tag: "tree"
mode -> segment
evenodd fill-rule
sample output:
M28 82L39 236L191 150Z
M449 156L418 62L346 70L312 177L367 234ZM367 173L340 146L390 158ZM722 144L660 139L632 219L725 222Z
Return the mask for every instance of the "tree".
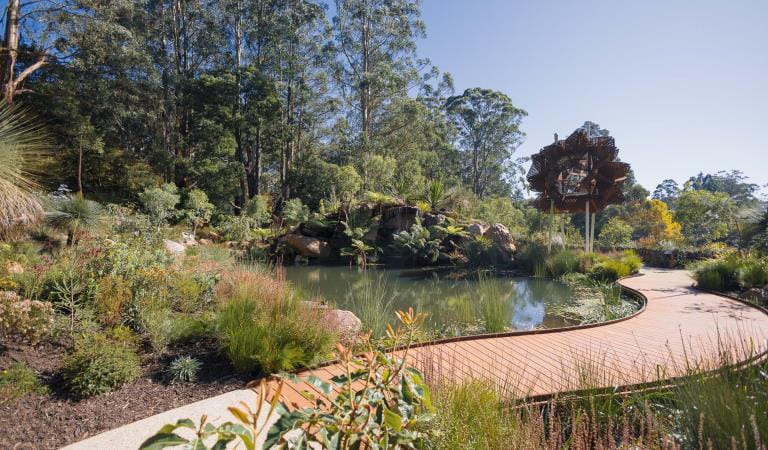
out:
M689 189L683 191L675 202L675 218L682 226L683 235L695 244L700 244L714 241L725 237L729 231L730 218L734 208L734 203L727 193L721 192L711 192L707 190L693 190Z
M681 229L681 224L676 222L666 203L657 199L647 200L632 210L630 223L634 226L635 234L637 238L644 238L651 243L657 243L663 241L676 242L682 239Z
M731 170L730 172L720 171L714 174L706 174L700 173L694 177L691 177L685 184L685 188L689 190L705 190L711 192L725 192L734 201L739 204L751 203L754 204L757 200L754 195L760 187L756 184L744 182L748 179L741 171L735 170Z
M460 147L465 154L469 168L463 175L477 197L482 197L493 187L495 182L509 176L513 164L511 157L524 136L519 127L522 119L527 113L523 110L515 107L510 98L501 92L479 88L466 89L462 95L450 97L446 103L446 108L452 121L458 129Z
M138 196L145 211L157 226L159 231L160 226L175 215L175 209L180 200L180 196L178 194L178 190L174 184L167 183L159 187L151 188L147 189Z
M633 230L632 226L619 217L613 217L603 226L598 236L597 240L599 247L614 249L628 246L632 240Z
M357 147L365 153L375 139L374 131L382 113L384 106L394 98L406 96L409 89L420 83L419 70L429 62L416 59L416 39L425 37L425 26L420 17L420 0L335 0L336 14L333 21L335 47L339 54L334 71L336 82L341 90L343 99L349 107L349 120L357 130L359 137Z
M192 189L187 194L183 206L186 211L186 216L193 228L193 238L196 234L197 228L203 225L210 220L214 207L208 200L207 194L203 191L198 189Z
M665 179L658 185L656 187L652 195L653 199L661 200L662 201L669 205L675 200L680 193L680 189L676 181L672 179Z

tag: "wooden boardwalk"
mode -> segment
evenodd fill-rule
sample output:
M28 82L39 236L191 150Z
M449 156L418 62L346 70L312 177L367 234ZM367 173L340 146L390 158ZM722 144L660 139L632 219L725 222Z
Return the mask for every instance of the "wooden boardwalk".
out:
M510 395L521 397L535 397L588 388L628 386L659 381L688 374L692 368L712 369L724 364L722 354L726 353L739 363L766 351L768 344L768 316L761 310L727 298L691 289L692 281L686 271L649 269L640 276L623 279L621 284L642 294L648 301L643 311L625 320L592 327L548 332L518 333L464 339L437 343L411 349L408 355L408 362L423 371L428 379L447 382L459 382L470 379L482 379L493 383ZM309 406L309 402L299 394L303 389L317 394L311 385L286 383L281 400L293 407ZM342 371L338 364L301 372L300 376L313 374L326 381Z

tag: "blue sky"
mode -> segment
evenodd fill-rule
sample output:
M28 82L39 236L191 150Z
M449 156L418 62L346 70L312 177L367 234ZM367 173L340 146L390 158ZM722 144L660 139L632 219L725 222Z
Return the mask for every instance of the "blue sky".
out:
M620 157L633 165L639 182L651 191L663 179L672 178L682 182L695 173L740 169L756 184L768 184L768 143L766 131L768 117L768 0L646 0L642 1L542 0L423 0L423 18L427 25L427 39L419 43L419 55L430 58L437 67L454 75L457 93L469 87L485 87L502 91L529 113L522 126L528 137L517 153L528 156L552 141L554 131L564 136L589 119L610 130L620 149Z

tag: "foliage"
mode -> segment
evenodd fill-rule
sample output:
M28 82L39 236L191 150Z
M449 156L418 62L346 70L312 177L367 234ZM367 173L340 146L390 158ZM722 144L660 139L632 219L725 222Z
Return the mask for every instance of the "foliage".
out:
M433 263L436 262L440 254L440 240L433 238L430 230L421 225L421 220L417 218L416 223L412 226L410 230L404 230L394 235L394 246L401 252L410 258L414 261L425 261Z
M305 206L299 198L295 198L287 201L283 208L283 218L288 225L296 225L308 221L310 217L310 212L309 208Z
M71 394L77 398L85 398L110 392L136 379L140 373L140 361L134 349L110 341L102 335L97 334L86 338L77 343L74 353L67 357L61 370L61 374L66 387Z
M644 238L649 238L655 242L667 241L678 242L682 239L682 229L681 224L675 221L671 212L670 212L667 204L660 200L654 199L642 202L633 212L631 222L634 226L637 237Z
M603 282L615 282L620 278L625 277L637 272L642 264L642 260L632 250L627 250L620 254L612 256L603 256L599 258L597 264L592 267L589 271L589 275L592 279Z
M545 258L544 263L544 269L547 276L554 278L558 278L569 273L578 272L580 268L580 260L578 256L575 252L568 250L562 250L552 254Z
M614 249L628 246L631 242L633 232L632 227L619 217L612 217L602 228L598 236L597 241L599 246L605 248Z
M92 230L102 224L105 218L103 207L98 203L94 201L85 199L82 195L76 195L52 200L52 209L46 213L45 220L48 225L67 234L67 245L71 245L76 242L79 231Z
M372 338L376 339L385 336L387 326L392 315L394 299L388 293L386 275L372 272L363 277L359 285L350 286L346 300L362 322L362 331L370 333Z
M191 189L186 195L183 206L185 210L186 216L193 228L193 236L195 235L198 228L209 221L214 208L214 205L208 201L208 197L205 192L199 189Z
M271 210L268 197L265 195L255 195L254 197L247 200L243 208L243 215L252 220L255 227L259 227L271 220Z
M371 255L375 258L380 248L370 245L369 245L362 240L352 238L350 246L341 249L340 255L353 257L357 265L363 269L367 268L368 261L371 259Z
M439 210L444 200L446 194L445 189L445 185L442 179L434 179L429 181L426 187L426 191L424 197L425 201L429 204L431 210L434 211Z
M720 291L733 291L742 288L746 289L754 287L761 288L768 283L768 260L764 258L742 256L737 253L729 253L714 259L698 263L694 269L694 277L700 287L711 290Z
M462 252L467 261L467 264L471 267L478 267L490 265L494 263L493 254L493 242L490 238L480 235L476 235L462 242Z
M477 294L478 294L477 302L479 306L481 315L486 332L491 333L496 333L504 331L508 326L510 319L510 302L504 293L500 288L499 284L496 280L479 271L478 276Z
M500 223L507 227L510 232L514 235L522 235L530 231L526 225L523 211L509 198L505 197L486 197L474 203L471 213L471 217L493 224Z
M158 227L163 224L176 217L176 206L180 200L177 187L173 184L167 183L160 187L148 188L138 195L144 210Z
M362 157L359 164L359 171L363 189L367 191L382 192L390 191L392 187L392 181L396 170L397 162L394 158L375 154L366 153Z
M0 291L0 336L35 343L49 334L51 330L54 319L53 309L50 303L34 300L22 299L16 292L6 291Z
M269 276L242 274L237 285L230 285L226 291L219 291L218 296L221 305L217 314L217 334L223 350L236 370L242 373L271 373L307 366L327 353L333 340L333 332L325 328L317 316L320 312L301 303L293 292Z
M288 442L288 432L299 436L289 438L293 445L305 446L318 445L328 448L418 448L426 444L435 434L428 426L432 420L435 410L431 403L430 392L419 370L406 366L407 349L425 317L409 312L397 311L400 324L396 331L390 326L387 331L388 338L394 342L396 347L404 345L406 349L402 355L395 356L378 349L369 341L362 342L367 353L356 357L352 350L337 344L338 359L346 369L345 373L332 378L330 384L310 375L306 381L316 388L318 395L305 391L305 395L313 402L313 407L288 412L282 405L278 407L279 418L269 431L264 447L284 445ZM297 381L294 376L285 376L292 381Z
M167 370L167 376L170 383L187 383L195 381L201 366L200 361L192 357L186 356L179 356L170 363Z
M519 128L522 119L527 113L523 110L515 107L507 95L489 89L471 88L464 91L463 94L451 97L446 101L446 109L448 114L458 131L464 156L469 162L463 176L466 181L472 188L474 194L481 198L499 191L504 192L504 183L513 175L509 166L514 166L511 156L522 139L523 135Z
M684 190L675 202L675 219L682 224L683 235L695 244L702 244L723 238L728 233L730 216L733 210L734 204L726 193L701 190Z
M35 372L22 362L16 362L6 369L0 370L0 405L5 401L14 399L30 393L38 395L43 395L47 393L48 389L41 381Z
M6 239L11 237L23 228L32 224L42 215L43 209L40 200L35 192L37 187L31 171L33 162L48 145L45 134L38 125L31 121L28 113L4 103L0 106L0 239Z

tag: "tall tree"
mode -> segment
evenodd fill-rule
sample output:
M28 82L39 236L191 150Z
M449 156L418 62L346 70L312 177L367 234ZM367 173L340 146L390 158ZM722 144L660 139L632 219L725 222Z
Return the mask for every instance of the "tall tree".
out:
M461 95L448 98L446 102L446 110L458 130L460 148L465 152L469 168L464 172L464 177L476 195L482 197L497 183L510 175L514 168L513 154L525 134L518 128L523 118L528 113L514 106L510 98L501 92L479 88L466 89Z
M370 150L371 143L376 139L375 132L376 124L380 119L384 108L393 98L406 96L409 90L421 82L419 71L429 63L425 60L419 60L416 55L416 39L425 36L425 26L420 17L421 0L335 0L336 14L333 20L336 48L339 54L335 70L336 81L350 112L349 122L357 129L359 140L356 146L364 151Z
M720 171L714 174L706 174L700 173L694 177L691 177L685 184L686 189L697 190L705 190L711 192L722 192L727 193L732 200L740 204L751 203L755 203L757 200L754 194L758 191L759 185L746 182L748 178L740 170L732 170L728 172L724 171Z
M660 184L656 186L655 190L653 191L652 198L663 201L669 205L674 201L680 193L680 189L676 181L672 179L664 179Z

